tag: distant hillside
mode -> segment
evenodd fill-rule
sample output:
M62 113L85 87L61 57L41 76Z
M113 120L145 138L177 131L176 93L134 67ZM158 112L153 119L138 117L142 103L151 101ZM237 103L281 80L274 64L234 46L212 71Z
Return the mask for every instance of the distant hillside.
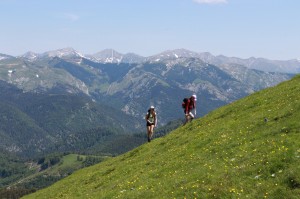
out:
M0 189L4 186L23 177L32 173L24 163L21 159L16 156L12 154L7 154L7 152L3 151L0 148Z
M84 152L88 151L91 153L97 151L97 153L102 152L114 154L118 154L125 150L115 148L116 152L107 150L102 151L94 146L100 145L106 142L113 143L115 138L119 140L122 135L135 133L141 124L140 122L116 109L93 102L90 98L83 94L70 94L57 92L39 93L25 92L6 82L0 81L0 110L1 114L0 121L0 150L6 151L20 155L24 157L31 157L40 154L58 151L62 152L77 151ZM138 146L133 144L131 147Z
M299 94L300 90L300 75L291 80L256 93L216 110L202 118L177 129L165 137L156 139L137 148L125 154L88 168L81 170L49 187L23 198L285 198L294 199L299 198L300 192L300 108Z

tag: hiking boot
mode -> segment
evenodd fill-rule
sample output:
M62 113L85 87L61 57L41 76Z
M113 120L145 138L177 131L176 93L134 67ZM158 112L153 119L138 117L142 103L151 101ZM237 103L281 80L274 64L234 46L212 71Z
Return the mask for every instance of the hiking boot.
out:
M151 140L148 136L148 142L152 141Z

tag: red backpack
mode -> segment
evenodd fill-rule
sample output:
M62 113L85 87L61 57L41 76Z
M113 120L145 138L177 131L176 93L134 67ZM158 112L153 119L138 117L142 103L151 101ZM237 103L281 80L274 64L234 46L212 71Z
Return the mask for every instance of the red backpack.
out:
M190 98L184 98L182 104L182 108L185 109L188 103L189 99Z

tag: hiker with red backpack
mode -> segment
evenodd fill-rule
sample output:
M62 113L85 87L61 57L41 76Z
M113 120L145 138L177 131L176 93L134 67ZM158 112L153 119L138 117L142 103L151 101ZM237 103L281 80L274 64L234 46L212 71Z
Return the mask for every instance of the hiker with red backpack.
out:
M185 118L184 126L187 122L194 120L193 119L195 118L196 114L196 105L197 97L194 93L190 98L185 98L183 99L182 108L184 108ZM193 115L192 110L194 110L194 114Z
M150 142L152 138L154 131L155 126L156 128L157 122L157 117L154 106L151 106L147 113L145 117L147 129L148 142Z

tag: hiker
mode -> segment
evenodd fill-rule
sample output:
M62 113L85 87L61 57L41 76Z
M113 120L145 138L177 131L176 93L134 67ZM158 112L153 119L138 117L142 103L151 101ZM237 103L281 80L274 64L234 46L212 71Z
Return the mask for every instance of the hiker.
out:
M184 98L182 105L182 106L184 109L185 117L185 119L184 126L187 122L191 121L195 118L196 114L196 105L197 97L194 93L190 98ZM194 110L194 114L193 115L192 110Z
M157 118L154 106L151 106L147 113L145 117L146 123L147 121L146 127L147 125L147 132L148 142L150 142L152 138L154 129L156 127L157 123Z

